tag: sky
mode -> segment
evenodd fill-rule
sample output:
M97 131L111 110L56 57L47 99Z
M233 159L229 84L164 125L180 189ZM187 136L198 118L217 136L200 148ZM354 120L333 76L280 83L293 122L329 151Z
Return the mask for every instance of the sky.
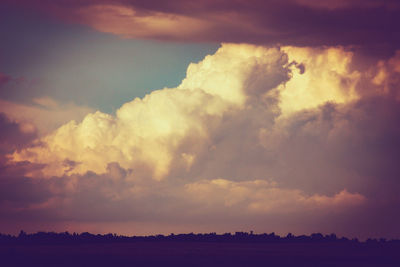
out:
M191 1L91 0L75 1L53 0L4 0L0 4L0 232L15 234L22 230L29 232L40 231L110 233L137 235L200 232L234 232L238 231L273 232L281 235L321 233L365 239L371 237L400 238L400 194L400 28L400 2L393 0L329 0L323 1L305 0Z

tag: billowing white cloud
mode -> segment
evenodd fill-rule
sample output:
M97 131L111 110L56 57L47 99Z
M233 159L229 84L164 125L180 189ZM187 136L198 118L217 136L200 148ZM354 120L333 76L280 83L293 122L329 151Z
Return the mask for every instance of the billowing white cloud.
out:
M350 64L352 60L352 53L339 48L332 48L318 49L290 47L284 47L283 50L288 54L290 62L297 62L298 65L294 64L291 68L298 68L298 70L293 72L293 77L285 84L280 89L281 108L283 113L291 113L306 109L315 108L322 104L330 101L336 103L345 103L358 98L355 88L361 76L357 70L350 71Z
M285 80L289 72L286 55L275 48L270 49L248 45L223 45L215 55L206 57L201 63L189 65L187 76L177 88L157 90L142 99L137 98L121 107L114 116L99 112L87 115L81 123L72 121L40 140L41 145L14 155L15 160L28 160L37 163L41 162L49 165L43 171L48 175L62 175L65 170L61 164L67 159L81 163L69 172L82 174L87 171L104 172L108 162L118 162L123 168L134 168L144 166L151 170L155 179L161 179L169 173L172 160L180 158L190 166L197 156L190 151L178 153L178 148L184 140L190 137L197 143L206 144L211 130L219 125L225 114L240 110L246 109L246 101L253 95L262 97L275 86ZM265 78L261 80L253 79L254 76L278 79L274 84L269 81L264 85ZM278 78L274 76L279 72L283 73Z
M196 161L197 153L194 143L186 152L178 150L182 143L189 138L195 143L213 148L215 144L208 142L211 134L215 135L215 131L219 131L225 117L237 113L249 115L255 106L263 106L264 111L257 109L258 116L271 117L271 112L286 114L308 108L314 108L328 101L342 103L356 98L354 87L359 75L355 72L349 72L348 65L351 60L351 53L338 49L305 49L287 47L283 49L258 47L250 45L238 45L224 44L215 54L196 64L190 64L187 71L187 76L177 88L157 90L142 99L137 98L121 107L114 116L99 112L87 115L81 123L71 121L41 140L39 146L14 155L14 160L27 160L48 165L44 170L45 175L63 175L65 169L61 166L65 159L80 162L72 169L67 168L70 173L83 173L87 171L104 172L108 162L117 162L124 168L136 168L144 165L151 171L154 179L163 179L171 170L172 160L182 159L189 167ZM278 106L271 101L280 98ZM296 68L307 68L299 72Z
M395 137L399 129L393 126L400 114L394 88L398 81L398 55L364 71L355 69L352 64L353 54L343 48L269 48L250 45L224 44L216 53L189 65L186 77L177 88L166 88L155 91L141 99L137 98L125 104L113 115L97 112L88 114L81 122L71 121L48 135L39 139L34 146L12 154L13 162L26 161L42 166L41 173L47 180L54 195L44 205L63 212L62 216L71 220L98 218L102 220L112 215L113 220L119 221L140 219L152 221L171 221L171 214L189 224L211 214L219 221L226 215L233 220L248 223L255 219L263 220L269 215L277 216L276 223L282 222L282 216L305 218L306 214L315 213L315 218L352 211L361 212L366 206L384 199L385 184L391 184L393 193L398 186L395 180L398 173L393 161L398 143ZM38 99L38 104L52 107L54 103L46 99ZM38 170L34 174L24 173L38 179ZM92 199L96 199L97 206L91 208Z

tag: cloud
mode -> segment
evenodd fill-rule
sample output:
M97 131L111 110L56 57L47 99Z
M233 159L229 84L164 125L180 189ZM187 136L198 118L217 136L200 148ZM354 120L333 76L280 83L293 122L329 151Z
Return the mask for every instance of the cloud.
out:
M289 70L285 65L287 59L277 48L269 49L251 46L225 45L213 56L206 58L198 64L191 64L188 68L187 76L176 89L164 89L153 92L142 99L138 98L122 106L116 113L115 117L98 111L86 116L81 123L71 121L41 140L42 145L14 156L19 160L29 160L33 162L46 162L47 166L44 170L49 175L63 175L63 170L60 164L67 158L82 163L70 172L83 174L87 171L104 172L108 162L117 161L123 168L138 168L145 165L151 171L155 179L161 179L169 173L172 162L177 160L190 165L195 157L191 150L206 143L209 136L210 127L217 126L228 111L240 110L245 108L247 100L254 95L258 96L263 94L288 77ZM192 138L194 143L189 144L188 151L178 151L180 146L187 140ZM251 75L259 75L263 80L251 80ZM262 83L273 77L267 84Z
M398 12L400 7L397 1L393 0L381 1L377 0L361 1L339 1L335 0L323 1L306 0L264 1L257 0L245 1L232 1L224 0L215 2L210 0L198 1L143 1L139 0L123 1L100 1L79 1L69 2L67 6L64 1L35 1L35 7L56 18L88 25L99 31L113 34L126 38L139 38L164 40L251 43L271 45L319 46L324 45L355 45L381 47L398 47L398 30L395 25L399 24ZM22 0L17 2L22 6L32 7L32 3Z
M207 222L219 224L228 218L233 223L225 222L227 228L236 227L240 224L251 224L254 219L258 220L276 216L279 222L282 215L292 214L314 213L316 218L327 211L338 214L364 206L367 202L365 197L356 193L349 193L345 189L332 196L321 195L317 194L309 195L299 190L281 188L275 181L253 180L238 182L222 179L203 180L192 182L165 183L136 177L133 171L123 169L116 163L110 163L105 174L98 174L90 172L83 175L74 175L42 179L37 176L33 179L24 176L24 172L16 173L9 171L4 172L0 178L4 193L0 199L0 212L5 221L10 221L28 220L34 223L41 222L52 222L56 225L65 222L83 223L90 222L94 224L104 222L114 223L131 222L144 222L166 224L197 224L208 217Z
M359 71L349 69L353 54L340 48L317 49L285 47L281 49L241 45L224 44L213 56L207 56L202 62L189 64L187 76L177 88L166 88L153 92L142 99L137 98L125 104L116 112L115 116L99 112L89 114L79 123L71 121L40 140L36 146L14 154L14 161L26 160L37 163L45 163L44 173L48 176L65 174L66 169L72 174L83 174L89 171L104 173L109 162L118 162L124 169L145 170L146 176L161 180L171 175L184 175L189 171L206 173L206 177L224 176L229 169L237 171L237 175L258 177L265 171L262 162L268 159L274 161L264 148L271 146L278 151L274 145L285 141L284 137L299 132L290 128L293 124L300 129L304 123L308 127L307 134L320 137L327 126L321 125L310 126L313 119L320 117L320 108L329 102L336 112L336 106L351 104L358 100L361 96L356 87L363 77ZM80 162L65 168L65 161ZM271 145L267 143L275 138L281 138ZM241 160L249 161L238 165ZM327 113L323 107L322 114Z
M0 158L6 154L10 153L18 149L22 149L37 137L37 134L33 128L30 128L25 125L21 125L7 117L6 114L0 112L0 130L1 128L0 137Z
M41 135L47 134L70 120L81 120L87 113L94 111L91 108L83 106L78 106L73 103L61 103L49 97L33 98L33 104L24 104L0 99L0 111L19 123L27 131L37 131Z
M29 160L33 162L46 163L47 175L64 175L63 162L67 159L82 163L69 170L73 173L84 173L88 171L104 172L108 162L118 161L124 168L140 168L144 166L152 172L151 176L156 179L162 179L170 173L174 163L184 165L189 169L196 164L199 154L205 153L204 146L212 150L219 142L212 139L224 132L235 131L252 116L257 125L249 125L248 133L258 135L250 131L255 127L267 127L277 115L287 116L296 111L317 107L328 101L339 103L346 103L358 98L354 88L360 75L357 71L350 71L348 65L351 60L351 53L345 52L339 48L319 49L300 49L286 47L282 49L257 47L250 45L231 45L225 44L213 55L196 64L190 64L187 71L187 76L177 88L154 91L142 99L136 99L123 105L116 113L115 117L98 111L86 116L81 123L71 121L41 140L41 145L21 153L15 154L16 160ZM222 153L235 147L236 139L230 143L222 144ZM293 63L299 61L306 70L302 75ZM252 143L247 146L251 149L257 144ZM230 140L229 136L224 140Z
M239 206L242 213L249 213L266 214L271 213L276 214L289 213L307 209L318 211L318 209L328 209L345 207L362 204L366 201L365 197L357 193L352 194L344 190L331 197L317 194L308 196L299 190L295 189L287 189L279 188L276 183L263 180L258 180L235 182L223 179L215 179L211 180L204 180L197 182L184 185L186 190L197 201L202 204L202 208L213 209L228 209Z
M293 71L293 75L292 79L282 86L280 94L281 105L280 106L283 113L288 114L305 109L309 109L317 107L326 102L330 101L336 103L346 103L358 98L356 87L361 75L359 71L350 69L353 54L340 48L335 47L322 49L301 48L293 47L284 47L282 50L289 54L289 62L301 62L304 69L307 66L306 70Z
M8 83L11 79L11 77L10 76L3 73L0 73L0 86L2 86L4 84Z
M310 7L317 9L328 9L330 10L335 9L339 9L353 7L375 7L398 8L399 6L397 2L388 0L390 1L369 0L365 1L359 0L350 0L328 1L306 0L295 0L298 4Z
M97 111L86 115L82 121L71 121L35 141L32 145L14 152L6 166L28 166L19 174L18 187L25 188L35 181L43 188L46 198L31 201L33 206L23 209L17 208L30 201L16 191L19 201L8 196L8 203L15 203L1 212L15 216L37 218L38 214L49 220L79 223L139 223L146 222L162 225L184 225L184 229L192 229L205 222L227 230L248 227L261 231L267 231L267 225L277 231L291 231L299 233L321 231L367 237L370 232L397 238L396 226L400 221L397 213L400 170L396 160L399 156L400 114L398 93L399 75L399 53L389 59L361 68L354 61L354 53L342 47L308 48L285 47L271 48L251 45L223 44L216 53L188 66L186 77L179 86L154 91L141 99L137 98L124 104L112 115ZM44 108L54 108L56 101L37 98L36 102ZM379 221L382 216L390 216L392 220L383 229Z

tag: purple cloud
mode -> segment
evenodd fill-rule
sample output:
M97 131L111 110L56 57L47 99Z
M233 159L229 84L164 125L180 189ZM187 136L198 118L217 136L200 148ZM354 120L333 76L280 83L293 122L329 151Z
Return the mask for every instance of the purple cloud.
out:
M54 17L64 20L76 22L88 25L100 31L111 33L127 38L137 38L184 41L221 42L251 43L273 45L279 44L284 45L312 46L331 45L354 45L385 48L397 47L400 41L398 25L400 24L399 12L400 7L397 1L378 1L374 0L366 1L314 1L308 0L262 1L258 0L246 1L212 1L208 0L200 1L184 1L180 0L170 1L113 1L99 0L97 1L35 1L34 7ZM28 1L18 1L19 6L32 8L33 4Z
M0 86L2 86L4 84L8 83L11 79L11 77L10 76L3 73L0 73Z

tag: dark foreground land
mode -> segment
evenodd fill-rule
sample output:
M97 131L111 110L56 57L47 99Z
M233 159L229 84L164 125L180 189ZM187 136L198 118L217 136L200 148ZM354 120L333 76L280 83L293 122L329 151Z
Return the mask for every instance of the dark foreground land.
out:
M338 239L331 236L297 237L283 238L273 235L251 235L247 234L231 235L183 235L129 238L112 235L103 236L86 234L78 235L43 233L39 237L26 236L12 237L0 236L0 266L145 266L367 266L400 266L400 241L370 240L366 242L360 242L356 240Z

